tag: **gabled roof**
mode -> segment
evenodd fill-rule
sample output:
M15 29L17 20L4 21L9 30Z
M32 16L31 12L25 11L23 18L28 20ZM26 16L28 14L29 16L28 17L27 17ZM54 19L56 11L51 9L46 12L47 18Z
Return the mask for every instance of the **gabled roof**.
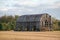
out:
M16 22L29 22L40 21L40 19L43 14L38 14L34 15L23 15L18 18Z

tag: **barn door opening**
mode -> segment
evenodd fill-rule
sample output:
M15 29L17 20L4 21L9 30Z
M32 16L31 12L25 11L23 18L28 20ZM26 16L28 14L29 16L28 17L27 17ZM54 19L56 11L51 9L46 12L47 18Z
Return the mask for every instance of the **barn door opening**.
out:
M48 27L48 21L46 19L45 23L45 27Z
M36 26L33 26L33 31L36 31Z
M27 26L27 30L28 32L30 28L28 27L30 26Z

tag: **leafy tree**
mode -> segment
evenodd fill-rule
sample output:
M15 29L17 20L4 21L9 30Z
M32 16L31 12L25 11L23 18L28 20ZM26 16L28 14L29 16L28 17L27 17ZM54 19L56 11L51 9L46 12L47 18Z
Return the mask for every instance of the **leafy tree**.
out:
M58 22L58 26L60 26L60 22Z
M0 30L2 30L2 24L0 24Z
M60 30L60 20L53 18L52 17L53 25L53 30Z

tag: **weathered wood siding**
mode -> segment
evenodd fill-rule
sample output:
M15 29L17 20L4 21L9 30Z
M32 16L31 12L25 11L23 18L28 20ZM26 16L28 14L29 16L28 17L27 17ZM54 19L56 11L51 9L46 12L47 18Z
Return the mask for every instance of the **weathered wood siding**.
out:
M17 30L20 31L18 30L23 31L36 31L47 30L51 30L52 27L51 16L47 14L40 14L36 15L24 15L19 17L16 22L16 26L15 30Z

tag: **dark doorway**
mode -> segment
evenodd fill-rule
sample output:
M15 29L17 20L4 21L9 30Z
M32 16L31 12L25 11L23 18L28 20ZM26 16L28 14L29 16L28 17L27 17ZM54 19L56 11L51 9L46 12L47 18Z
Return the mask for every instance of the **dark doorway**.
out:
M28 27L30 26L27 26L27 30L28 32L30 28Z
M45 23L45 27L48 27L48 21L46 19Z
M37 30L36 29L36 26L33 26L33 31Z

